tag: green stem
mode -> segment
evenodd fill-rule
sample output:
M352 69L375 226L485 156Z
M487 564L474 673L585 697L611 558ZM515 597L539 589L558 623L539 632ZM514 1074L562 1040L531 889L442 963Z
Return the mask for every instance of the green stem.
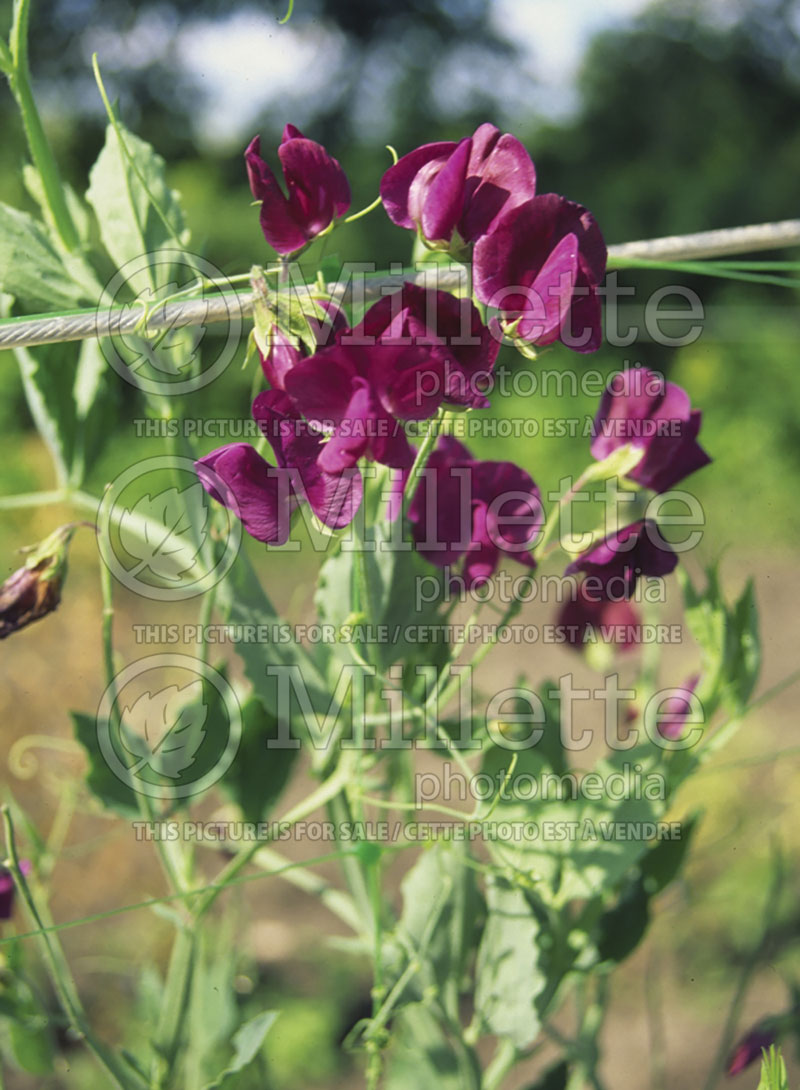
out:
M182 928L177 932L172 950L162 1002L159 1022L153 1043L153 1085L158 1088L171 1086L182 1041L186 1019L188 1014L195 960L197 931Z
M56 490L36 492L0 497L0 510L11 510L62 504L69 504L71 497L70 491L63 489Z
M445 410L440 409L436 417L432 420L419 448L409 474L405 487L403 509L403 515L405 516L412 501L414 493L430 456L434 448L446 416Z
M379 207L382 203L382 199L379 194L370 204L359 211L344 218L342 222L348 224L356 221L366 216Z
M284 829L307 817L340 793L348 781L351 771L348 765L342 763L335 773L276 823ZM197 922L210 910L217 898L246 865L252 860L268 840L255 841L240 853L223 869L214 885L207 889L195 908L194 918Z
M70 1022L84 1039L87 1045L112 1078L115 1085L124 1090L149 1090L147 1083L135 1070L124 1065L117 1055L94 1036L89 1026L59 941L48 932L24 874L21 870L14 829L9 807L5 803L2 807L2 816L10 867L14 875L15 881L32 919L39 931L42 950L53 985L62 1007Z
M364 867L360 858L354 853L342 853L342 869L347 885L361 921L361 928L363 936L373 936L377 925L374 920L372 899ZM346 780L340 791L328 803L328 813L336 831L342 826L353 822L353 817L346 791Z
M751 283L759 283L774 286L797 288L800 284L797 278L772 275L758 272L741 272L714 261L690 261L664 262L648 259L621 258L609 260L609 269L620 269L625 268L662 270L697 275L702 275Z
M499 1043L494 1056L485 1071L481 1090L497 1090L506 1076L517 1062L519 1058L519 1054L515 1045L507 1038L503 1038Z
M586 473L580 476L560 498L551 511L545 522L540 539L533 550L533 556L537 561L541 560L547 546L560 523L561 514L564 509L571 501L573 496L579 492L585 482Z
M67 204L57 164L44 131L32 91L28 58L28 32L30 0L15 0L10 41L12 68L9 74L9 82L21 115L30 153L39 174L47 203L60 238L67 249L74 252L79 246L79 237Z
M198 626L200 630L197 645L197 653L200 660L204 663L208 662L210 649L206 637L206 632L210 624L216 599L216 584L203 595L201 607L198 619Z
M118 695L114 662L113 639L113 621L114 617L112 576L106 564L100 559L100 569L102 600L102 639L103 657L106 685L110 694L111 724L113 730L119 730L121 726L117 704ZM171 888L176 891L182 891L187 888L184 877L177 869L164 841L156 836L154 841L164 873ZM146 821L152 824L157 818L152 799L147 795L134 789L141 816Z
M315 897L331 912L356 933L360 931L360 919L354 908L352 900L344 892L304 867L291 862L276 852L262 844L252 861L258 866L270 870L299 889Z

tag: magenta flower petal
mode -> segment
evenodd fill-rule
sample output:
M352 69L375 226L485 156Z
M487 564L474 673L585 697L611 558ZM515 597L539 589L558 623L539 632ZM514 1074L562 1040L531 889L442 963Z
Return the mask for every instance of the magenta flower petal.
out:
M350 191L348 181L338 161L329 155L321 145L304 137L296 130L297 134L283 141L278 150L288 190L288 205L294 219L304 227L307 239L314 237L347 211L350 205Z
M684 684L681 692L677 692L663 701L659 711L658 731L664 737L671 740L679 739L683 733L686 720L692 711L690 699L700 680L700 674L694 674Z
M468 450L455 439L444 437L438 442L409 507L409 515L418 549L430 562L442 567L452 565L464 557L463 577L467 586L474 586L490 577L497 567L503 554L529 567L535 566L529 550L538 536L543 520L539 490L526 472L509 462L481 462L472 458Z
M406 283L400 291L383 297L368 310L354 334L389 345L396 343L427 347L430 360L420 377L419 392L430 399L430 416L442 399L451 404L485 409L489 403L483 391L490 384L501 338L484 325L477 309L469 300L456 298L451 292L437 291Z
M528 152L517 138L510 134L501 134L495 126L487 123L479 127L472 138L472 152L469 164L465 210L460 226L460 233L465 240L472 241L489 232L501 212L507 212L534 197L536 190L536 171Z
M476 510L473 535L476 540L487 546L492 546L529 567L534 567L535 563L529 551L536 543L544 521L543 509L538 488L526 472L511 462L478 461L473 468L473 493Z
M198 476L206 491L216 500L234 512L241 520L246 529L255 539L272 544L283 544L288 540L291 512L297 504L285 482L279 481L280 471L271 466L247 443L237 443L216 449L194 463Z
M287 200L270 168L259 156L260 139L255 137L246 150L245 156L250 186L254 197L261 202L260 215L260 223L266 240L278 253L285 254L294 252L302 248L308 240L305 232L292 215Z
M437 172L457 147L456 142L438 142L421 146L401 158L385 172L380 185L380 195L389 218L397 225L409 229L416 229L417 225L409 208L409 194L418 172L432 163L437 164Z
M424 170L420 172L412 185L410 193L410 204L418 209L422 233L429 241L449 241L461 215L464 201L464 189L472 142L468 138L461 141L442 167L428 180L423 183ZM424 188L424 194L417 195L417 190Z
M591 639L593 633L604 642L618 646L619 651L626 651L635 647L638 641L636 637L640 616L628 600L611 601L600 594L593 593L582 580L577 586L575 594L564 602L558 614L557 623L563 630L568 644L579 650Z
M558 338L576 351L586 352L598 347L601 337L600 312L597 289L605 270L605 245L593 217L581 206L553 194L544 194L503 212L489 232L477 241L474 252L473 268L475 291L481 302L500 309L508 320L525 316L517 335L535 344L546 344ZM564 296L571 280L570 300Z
M15 897L15 883L12 871L0 864L0 921L12 919ZM30 861L22 858L19 862L20 869L26 877L31 873L32 867Z
M363 379L357 379L343 417L339 422L339 426L328 439L320 453L320 463L325 472L338 473L355 466L359 459L367 454L369 447L375 413L374 400L368 385Z
M727 1060L726 1073L729 1077L735 1076L755 1062L762 1058L762 1049L768 1049L778 1040L778 1034L775 1029L767 1023L754 1027L740 1040Z
M529 290L529 296L520 314L521 320L517 330L517 336L530 343L548 345L558 338L571 306L578 269L578 240L574 234L568 234L558 242L548 257Z
M328 449L320 433L315 431L299 416L290 397L277 391L267 391L257 396L253 404L253 415L273 448L278 466L292 475L292 484L299 497L307 502L320 520L332 528L339 528L350 523L360 505L363 493L363 483L360 473L350 465L334 466L328 472L323 456Z
M657 492L667 491L691 473L710 463L711 459L697 442L702 416L700 411L691 409L689 397L683 389L646 368L636 367L615 375L604 392L594 424L594 436L591 448L592 456L601 460L626 443L644 449L644 456L629 474L632 480Z
M413 452L398 417L404 419L423 419L433 415L442 399L442 378L436 381L434 395L426 394L425 380L431 373L442 370L441 362L431 357L427 349L378 343L368 347L345 343L346 333L333 345L304 360L287 376L286 389L304 416L328 434L321 463L327 471L341 470L346 466L353 466L360 457L366 457L394 468L405 468L413 461Z
M358 350L349 350L337 344L323 349L299 363L286 378L286 390L305 417L327 431L345 419L356 382L360 377Z
M348 210L350 202L349 185L341 166L322 146L306 138L293 126L287 124L278 153L283 169L288 195L284 195L271 169L260 157L260 141L258 137L252 140L245 153L248 176L254 197L261 201L260 220L265 239L278 253L287 254L297 252Z
M444 361L429 350L420 346L403 346L380 343L371 352L370 378L381 404L387 413L404 420L424 420L434 416L444 397Z
M631 596L640 575L660 577L670 573L677 565L678 557L661 535L656 523L651 520L639 520L611 534L569 564L565 571L567 576L580 572L596 579L605 597L617 601Z
M273 389L283 390L286 375L303 359L303 353L278 326L273 326L270 335L271 342L269 350L266 355L259 353L262 369L266 378Z
M386 172L381 184L381 196L390 219L399 225L410 229L419 228L429 242L450 242L456 230L463 242L471 243L490 230L501 213L533 198L535 194L535 168L523 146L513 136L500 134L496 127L487 123L479 127L472 138L466 138L458 143L444 143L425 145L404 156Z

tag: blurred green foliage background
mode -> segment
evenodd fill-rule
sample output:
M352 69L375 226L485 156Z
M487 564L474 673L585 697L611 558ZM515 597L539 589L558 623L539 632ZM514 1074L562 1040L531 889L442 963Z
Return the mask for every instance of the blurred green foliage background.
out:
M593 38L582 63L575 107L556 119L539 111L536 67L516 34L515 13L530 20L537 0L504 5L501 20L488 0L299 0L288 28L276 25L283 5L224 5L212 0L51 0L34 5L30 56L37 92L65 178L81 193L103 140L104 119L88 61L93 47L125 122L165 157L171 182L182 194L196 250L230 276L270 259L246 183L241 150L256 131L271 162L284 124L292 120L336 154L351 179L354 210L373 200L392 143L401 154L423 142L461 137L487 118L513 130L533 153L542 191L559 191L592 209L609 243L797 216L800 155L800 5L794 0L656 3L634 19L618 22ZM734 583L755 570L763 620L766 686L777 682L795 666L797 493L800 464L800 313L795 289L654 272L626 272L619 283L636 288L635 306L661 285L679 282L697 291L707 314L703 336L689 347L671 349L640 339L628 349L605 348L593 357L578 357L557 346L533 365L504 349L501 367L611 373L630 360L662 369L704 409L702 442L716 461L689 484L704 506L709 526L698 558L707 563L725 549L725 574ZM698 1085L741 963L757 934L766 888L766 844L775 835L798 857L796 704L789 691L751 720L721 762L730 766L702 777L683 804L708 811L688 880L668 894L647 945L622 972L607 1040L609 1085L640 1087L642 1066L663 1052L666 1075L654 1072L654 1087ZM297 907L264 894L269 930L240 981L242 994L284 1007L281 1033L270 1038L272 1069L284 1089L352 1084L337 1043L357 1017L362 978L340 954L307 953L300 938L320 927L315 917L281 932L281 911ZM7 684L1 704L9 742L31 730L67 732L61 696L89 705L99 690L97 589L91 542L79 545L60 614L3 647L0 670ZM267 67L277 62L283 33L307 42L307 71L298 70L278 102L230 101L231 119L204 124L214 106L201 73L190 62L192 35L238 19L270 26L274 53L255 59ZM53 486L46 456L33 430L13 359L0 354L0 491L5 495ZM545 492L587 461L588 442L543 436L533 439L481 439L474 447L483 457L512 458L527 467ZM744 1017L754 1019L786 1002L780 976L800 975L795 881L790 881L785 910L763 953L764 971ZM326 249L328 259L409 262L411 241L379 211L336 232ZM88 483L94 493L133 460L162 451L160 440L136 438L132 421L145 415L133 389L120 383L109 442ZM254 374L239 368L245 346L220 380L193 396L185 411L194 417L246 417ZM107 882L115 883L114 904L140 895L142 875L120 866L93 871L81 895L71 886L56 904L57 916L71 917L108 905ZM10 94L0 96L4 156L0 200L34 210L20 179L26 148ZM56 510L5 512L0 523L0 556L4 575L18 565L13 551L56 526ZM592 416L596 401L581 395L497 399L490 413L498 417ZM75 939L80 957L120 955L112 927ZM11 788L42 816L53 811L52 795L12 779ZM278 604L289 604L285 557L270 559ZM690 671L691 648L674 655L676 679ZM121 627L137 615L137 604L121 594ZM88 972L98 1011L106 979ZM136 1011L145 1000L120 993L120 1009ZM77 856L64 861L66 878L83 873ZM559 652L555 668L573 668L567 652ZM133 923L134 933L146 942L147 922ZM10 21L10 2L3 0L0 26ZM540 662L522 664L538 677ZM330 81L312 78L317 65Z

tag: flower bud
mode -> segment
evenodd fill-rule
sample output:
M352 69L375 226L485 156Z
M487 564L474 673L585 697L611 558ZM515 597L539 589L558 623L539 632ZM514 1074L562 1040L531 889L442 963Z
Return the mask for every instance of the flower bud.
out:
M29 554L25 564L11 575L0 588L0 638L4 638L54 611L60 603L61 591L66 573L68 545L78 524L69 524L58 529L41 543L23 550Z

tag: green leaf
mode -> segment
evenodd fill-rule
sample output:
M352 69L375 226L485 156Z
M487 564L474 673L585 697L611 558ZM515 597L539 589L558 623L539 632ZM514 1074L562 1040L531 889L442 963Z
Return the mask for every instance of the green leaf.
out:
M683 824L681 839L661 839L644 854L639 864L639 873L628 881L616 905L602 914L598 921L597 951L601 961L610 960L618 963L628 957L637 948L650 924L650 900L676 878L686 857L698 818L694 817Z
M314 602L320 621L334 624L337 628L343 625L352 612L354 596L354 552L344 551L339 547L332 551L320 567L314 598Z
M125 816L138 815L139 811L136 794L129 784L124 783L110 770L100 751L97 733L97 724L94 717L78 712L70 712L77 741L85 748L89 761L89 769L86 779L87 787L100 801L104 806Z
M386 1078L386 1090L463 1090L465 1085L470 1085L460 1067L457 1053L428 1007L417 1002L402 1009L393 1017L391 1051ZM475 1086L476 1080L473 1076L471 1083Z
M468 958L475 945L481 910L481 901L474 870L465 859L466 849L464 845L439 843L424 851L402 882L403 910L398 927L401 945L421 955L424 966L411 983L414 992L424 992L432 984L441 995L445 993L449 983L453 983L458 991Z
M198 535L204 534L210 511L203 501L205 494L202 484L198 481L181 490L171 486L157 493L141 495L132 508L124 508L119 520L120 543L127 552L138 561L136 573L149 571L158 579L167 584L176 584L199 564L200 546L197 542Z
M680 838L672 839L663 838L645 854L640 863L640 870L646 891L651 896L660 892L677 877L686 858L696 829L699 822L699 815L694 815L681 825L682 834Z
M661 779L653 779L653 795L658 788L657 798L643 788L652 781L646 778L656 769L659 757L650 744L598 761L591 773L593 777L592 790L579 783L580 774L570 772L562 765L559 771L551 767L547 746L551 745L555 760L564 760L563 752L554 741L546 744L548 730L557 731L557 724L549 719L557 705L553 699L544 727L545 733L538 746L518 751L514 773L488 823L494 827L507 861L535 884L537 894L548 904L559 909L572 900L590 898L599 893L614 890L630 868L647 852L653 832L651 825L662 817L665 806ZM499 787L514 755L507 749L494 745L485 748L481 771L490 777ZM536 795L520 797L515 786L529 785L533 781ZM629 773L634 764L639 767L639 781ZM530 837L524 831L533 826Z
M132 705L121 711L121 737L125 748L137 758L135 771L145 766L170 779L176 780L181 773L192 765L206 735L205 723L208 717L208 708L203 699L203 680L199 678L180 689L174 684L154 693L143 692ZM142 730L135 730L134 724Z
M568 1084L569 1068L567 1061L562 1060L549 1067L536 1082L527 1087L526 1090L565 1090Z
M85 303L97 304L102 290L93 275L81 258L70 256L52 242L44 225L29 214L0 203L0 290L13 296L27 311L75 308Z
M749 581L738 599L730 607L725 601L720 587L716 566L707 570L707 585L703 592L696 591L687 574L680 569L687 625L703 653L704 677L700 694L709 717L716 709L721 699L733 715L739 715L744 709L758 679L761 662L761 650L753 582Z
M684 568L678 567L678 577L682 586L684 601L684 614L687 627L702 651L704 672L708 675L709 688L714 690L721 680L724 673L727 635L726 630L726 612L720 588L716 566L707 569L707 585L704 592L697 592Z
M165 247L178 248L189 244L178 194L167 185L164 159L149 145L119 124L123 145L114 126L107 125L105 144L90 173L90 185L86 195L98 218L102 243L119 269L133 259ZM162 287L167 279L166 275L156 281Z
M24 1071L37 1075L52 1074L54 1049L48 1014L27 982L26 961L25 952L19 940L13 939L4 948L2 983L0 990L0 1018L8 1034L8 1042L15 1064Z
M636 948L644 936L650 920L649 897L640 878L636 878L627 888L617 904L600 918L598 927L597 950L601 961L611 960L618 963L630 955Z
M26 400L36 428L51 455L59 485L65 485L69 479L75 435L74 407L72 403L71 384L74 368L74 346L70 345L41 346L35 349L17 348L13 352L19 368Z
M220 785L225 792L241 809L244 820L258 824L271 811L286 787L299 754L298 749L267 748L267 740L277 738L278 721L256 697L251 697L242 705L242 737L238 752Z
M735 712L741 712L746 706L758 679L761 665L761 647L758 626L758 616L754 593L754 585L751 578L732 609L729 620L729 646L728 689L727 694Z
M103 342L93 339L81 342L75 373L72 394L75 418L74 448L71 455L70 482L73 487L79 487L113 434L120 403L120 381L108 362L103 351Z
M785 1065L781 1051L780 1046L771 1045L766 1055L762 1057L760 1079L757 1090L789 1090L789 1084Z
M52 216L52 212L44 190L39 171L31 163L25 163L22 171L25 188L38 205L55 244L59 245L58 229ZM90 241L90 214L88 209L70 186L62 181L62 187L67 206L81 242L85 245Z
M223 1090L236 1084L235 1076L249 1066L257 1056L268 1032L278 1017L278 1012L268 1011L259 1014L242 1024L233 1038L234 1056L230 1066L215 1080L206 1086L205 1090Z
M312 708L323 717L329 709L331 698L329 687L317 661L294 639L278 640L270 637L283 623L265 592L243 548L231 570L218 587L217 602L226 622L233 626L250 626L257 631L261 625L267 634L264 641L244 640L236 643L235 647L244 664L246 674L265 709L277 717L282 713L278 705L278 676L267 672L268 667L294 670L304 685ZM290 713L299 738L304 736L306 725L293 698Z
M80 486L93 462L110 438L119 398L119 382L103 354L101 343L89 338L78 345L69 343L14 349L26 399L36 427L55 463L59 483ZM0 316L7 317L13 300L5 295L0 298Z
M559 776L568 773L567 754L561 738L561 720L560 697L557 684L551 680L546 680L536 694L544 713L544 721L539 725L542 733L536 745L523 751L520 755L524 762L526 772L540 774L544 772L551 772ZM525 698L524 693L529 688L523 675L516 680L517 695L502 704L502 713L495 722L495 727L509 743L509 749L498 746L487 748L486 769L490 774L500 772L500 765L508 763L512 746L516 738L527 739L531 730L530 717L533 713L531 700ZM526 717L515 721L514 715ZM509 716L507 720L503 720L503 715Z
M488 915L478 951L475 1002L485 1030L497 1036L508 1038L519 1049L527 1048L536 1038L541 1030L537 1009L537 999L546 986L546 977L540 968L538 943L540 924L524 892L499 878L493 878L489 884L487 894Z
M186 1086L198 1087L215 1078L230 1054L230 1041L240 1019L234 982L238 961L235 939L236 923L232 920L226 920L221 928L212 935L203 933L198 944L192 974L185 1079Z
M14 1059L21 1069L29 1073L37 1075L51 1074L53 1070L53 1044L47 1021L42 1015L9 1023L9 1039Z

